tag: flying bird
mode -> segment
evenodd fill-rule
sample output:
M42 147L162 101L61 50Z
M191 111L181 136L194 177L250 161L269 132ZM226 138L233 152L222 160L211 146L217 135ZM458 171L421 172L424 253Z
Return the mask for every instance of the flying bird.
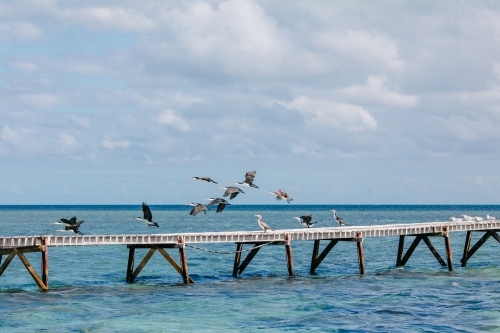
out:
M279 188L278 192L267 192L274 195L275 195L277 200L287 199L285 200L289 203L294 200L284 191L280 189Z
M262 216L260 215L256 215L254 216L258 217L258 224L264 231L265 232L269 230L270 231L274 231L263 221L262 220Z
M51 224L55 224L64 225L64 230L58 230L56 231L63 232L72 232L77 233L81 235L83 235L84 234L79 231L81 224L85 222L83 221L78 221L77 223L77 219L76 216L75 216L70 219L61 218L60 221L54 222Z
M218 183L211 179L212 178L206 177L193 177L190 179L198 180L204 182L218 184Z
M225 188L222 188L226 190L222 197L225 197L230 196L230 200L231 200L236 197L239 193L246 193L240 189L236 187L223 187Z
M204 205L200 203L189 203L191 204L186 204L192 206L193 206L193 208L190 212L189 214L193 216L196 216L198 213L203 212L206 214L209 209Z
M253 181L256 174L256 171L250 171L245 174L245 180L242 182L235 182L234 184L240 185L243 186L247 186L255 188L259 188L257 185L253 184Z
M218 204L216 212L218 213L223 211L225 209L226 205L230 205L225 199L219 198L208 198L210 199L205 199L211 201L206 205L209 206L217 204Z
M316 222L312 222L312 218L313 214L311 214L309 215L297 217L293 217L298 220L302 226L309 228L312 227L315 223Z
M150 209L148 205L144 202L142 204L143 218L139 217L133 218L136 220L142 221L152 227L159 227L159 225L155 222L152 221L152 214Z
M334 219L338 222L340 226L345 225L346 225L346 224L343 219L336 215L336 211L334 210L329 210L333 212Z
M50 224L55 224L67 226L71 226L76 224L77 223L77 219L76 216L75 216L70 219L61 218L60 221L53 222Z

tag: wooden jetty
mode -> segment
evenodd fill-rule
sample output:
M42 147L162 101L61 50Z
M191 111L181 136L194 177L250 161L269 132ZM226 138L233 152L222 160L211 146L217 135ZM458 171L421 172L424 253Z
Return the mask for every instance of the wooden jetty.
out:
M292 248L292 241L313 241L310 273L315 274L317 268L339 241L355 242L356 244L360 274L365 274L365 265L363 247L363 238L399 236L399 243L397 251L396 266L404 266L422 240L441 265L453 271L452 249L449 237L450 232L467 232L461 263L461 267L466 267L467 262L480 247L491 237L500 242L500 237L497 233L500 229L500 220L486 220L479 222L433 222L364 226L346 226L340 227L276 230L272 232L239 231L235 232L213 232L166 234L62 236L57 235L0 237L0 277L16 255L17 255L40 288L45 291L49 289L48 278L49 270L48 247L76 246L125 245L129 250L125 280L131 284L157 250L182 277L185 284L194 283L188 273L186 247L197 248L192 244L225 243L236 243L233 271L233 276L240 275L264 245L281 245L285 247L288 275L294 275ZM30 252L41 252L41 278L23 254ZM444 239L446 263L442 258L428 237L440 237ZM148 248L148 253L135 268L135 249ZM481 239L471 248L472 231L485 233ZM179 264L165 249L179 249ZM405 253L405 237L415 237ZM320 241L328 241L328 243L320 253ZM245 259L241 262L243 252L248 252ZM254 245L249 249L244 249L244 245ZM2 263L3 255L8 256Z

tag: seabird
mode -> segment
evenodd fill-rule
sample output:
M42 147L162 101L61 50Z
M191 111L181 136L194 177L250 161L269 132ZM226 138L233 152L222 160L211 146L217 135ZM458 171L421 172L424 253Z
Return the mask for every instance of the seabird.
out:
M464 221L472 221L473 219L472 217L464 214L460 215L463 217Z
M274 195L275 195L277 200L287 199L285 200L289 203L294 200L284 191L280 189L279 188L278 192L267 192Z
M198 180L204 182L218 184L218 183L213 180L209 177L193 177L190 179Z
M56 231L63 232L72 232L77 233L81 235L83 235L84 234L79 231L79 228L84 221L78 221L77 223L77 219L76 216L75 216L68 220L68 219L61 218L61 222L54 222L51 224L57 224L64 225L64 230L58 230Z
M488 215L486 215L488 220L496 220L496 217L491 216L487 214Z
M209 206L217 204L218 204L216 212L218 213L223 211L225 209L226 205L230 205L225 199L219 198L208 198L210 199L205 199L211 201L206 205Z
M265 233L267 230L272 231L273 231L266 223L262 221L262 216L257 214L257 215L254 216L258 217L258 224L264 231Z
M60 221L53 222L50 224L55 224L69 226L75 225L77 223L77 219L76 216L75 216L70 219L61 218Z
M336 215L336 211L334 210L329 210L333 212L334 219L338 222L340 226L345 225L346 225L346 224L342 218L341 218Z
M189 214L193 216L195 216L199 213L203 211L206 215L209 209L204 205L200 203L189 203L191 204L186 204L192 206L193 206L193 208L190 212Z
M475 222L479 222L484 220L484 218L476 216L475 215L474 220Z
M315 223L312 222L311 223L313 214L311 214L309 215L297 217L293 217L298 220L302 226L309 228L313 226Z
M139 217L137 217L134 219L145 222L148 226L152 226L159 227L159 225L155 222L152 221L152 214L150 209L148 205L144 202L142 204L143 218Z
M226 190L222 197L225 197L230 196L230 200L231 200L236 197L239 193L246 193L240 189L236 187L223 187L225 188L222 188Z
M453 222L462 222L463 220L459 218L452 217L448 218Z
M245 180L242 182L235 182L233 183L239 185L243 186L247 186L256 188L260 188L257 185L253 184L253 181L256 174L256 171L250 171L245 174Z

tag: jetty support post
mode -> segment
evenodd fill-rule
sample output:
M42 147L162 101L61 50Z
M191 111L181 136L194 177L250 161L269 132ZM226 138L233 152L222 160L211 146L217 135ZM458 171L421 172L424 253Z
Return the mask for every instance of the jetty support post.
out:
M316 261L317 263L318 258L320 243L322 241L318 240L315 240L314 243L313 251L311 261L310 270L310 274L316 274L316 270L317 266Z
M365 274L364 254L363 249L363 242L362 235L360 232L356 234L356 238L358 258L358 262L360 274L363 275Z
M461 267L466 267L467 261L469 256L469 252L471 241L472 235L472 231L467 231L466 239L465 241L462 259L461 260Z
M402 260L404 249L404 245L405 235L400 235L399 238L398 251L396 263L396 267L403 266L402 264Z
M129 248L129 252L127 268L126 277L126 282L131 283L132 283L134 279L133 276L134 267L135 251L135 246L131 245Z
M467 262L484 243L491 237L495 238L499 243L500 241L500 237L497 233L498 230L485 230L485 234L479 239L473 247L469 249L471 242L471 237L472 231L468 231L465 242L463 256L461 260L462 266L462 267L466 267Z
M444 227L443 230L443 234L445 246L447 262L447 266L449 271L453 271L454 270L452 256L451 241L450 243L449 232L448 227Z
M9 254L6 259L2 264L0 267L0 276L2 275L10 263L16 255L17 253L17 249L12 249L9 253Z
M286 234L285 237L285 244L286 242L285 248L286 252L287 266L288 272L290 276L294 276L293 257L292 255L291 238L290 234Z
M241 250L242 252L243 244L241 243L236 243L236 250L233 268L233 272L232 275L233 277L237 277L238 273L238 269L240 264L241 256Z
M42 238L41 245L42 250L41 259L42 283L43 282L46 287L47 291L49 287L48 280L49 271L48 250L47 238Z
M190 282L188 271L187 258L186 259L185 243L184 236L179 236L178 239L178 243L180 258L182 271L182 275L184 284L189 284Z

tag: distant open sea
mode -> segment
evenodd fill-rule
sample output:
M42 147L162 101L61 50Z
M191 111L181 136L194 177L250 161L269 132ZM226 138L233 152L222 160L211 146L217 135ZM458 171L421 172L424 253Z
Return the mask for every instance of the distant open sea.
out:
M398 243L398 237L364 238L366 276L359 275L355 243L339 242L317 269L317 275L310 275L309 270L313 241L297 241L292 243L296 277L288 277L284 246L267 246L261 250L239 278L231 277L234 255L209 253L187 247L188 270L195 284L183 285L182 278L157 252L132 285L125 282L128 251L125 246L63 247L49 249L49 292L41 292L18 258L14 259L0 279L0 332L256 332L311 331L332 332L500 332L500 245L491 237L470 260L466 268L461 268L460 263L466 232L456 232L451 234L455 272L449 272L440 266L426 246L420 245L404 268L395 268ZM193 217L188 214L191 207L182 205L149 205L160 228L152 228L132 218L143 214L139 205L0 206L0 236L57 234L61 226L49 224L63 217L70 218L75 215L85 221L80 230L86 234L132 234L259 230L254 214L261 214L272 229L288 229L302 226L292 217L313 213L318 227L336 227L330 209L335 209L348 225L365 225L446 221L449 217L464 214L475 216L493 215L500 218L500 205L296 205L283 203L279 205L230 205L221 213L210 212ZM204 248L221 251L235 251L235 244L202 244ZM445 257L443 237L431 237L431 241L441 255ZM27 257L38 272L40 265L40 253L27 253ZM136 266L148 250L137 249ZM177 261L178 250L168 250ZM473 237L473 245L482 234L477 232Z

